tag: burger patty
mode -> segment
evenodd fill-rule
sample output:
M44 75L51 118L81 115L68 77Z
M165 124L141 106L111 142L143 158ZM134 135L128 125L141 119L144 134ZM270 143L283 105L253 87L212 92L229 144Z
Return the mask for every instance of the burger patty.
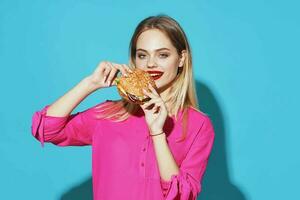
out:
M141 100L139 100L141 99L136 96L127 92L127 95L130 100L135 103L136 102L140 101L143 102L149 101L151 98L149 97L144 98Z

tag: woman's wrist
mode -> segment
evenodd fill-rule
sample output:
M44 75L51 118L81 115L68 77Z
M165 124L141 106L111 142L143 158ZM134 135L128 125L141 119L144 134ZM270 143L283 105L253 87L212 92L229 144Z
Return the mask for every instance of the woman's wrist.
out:
M91 76L88 76L86 77L81 81L85 83L89 91L93 92L98 89L100 89L100 87L94 82L93 81Z
M150 136L160 135L164 133L165 132L161 129L157 129L159 130L153 130L155 131L150 130Z
M153 141L157 142L163 140L167 139L166 138L166 135L164 131L162 131L162 132L155 135L150 135L150 137L151 137Z

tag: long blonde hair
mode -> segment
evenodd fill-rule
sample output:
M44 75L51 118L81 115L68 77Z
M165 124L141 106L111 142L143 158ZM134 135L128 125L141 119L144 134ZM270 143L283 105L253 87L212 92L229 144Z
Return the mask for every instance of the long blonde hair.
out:
M131 39L129 49L130 55L129 66L135 69L135 60L137 39L142 32L151 29L157 29L163 32L170 40L172 44L177 50L179 56L184 49L186 53L186 55L183 67L178 68L178 72L176 77L173 81L173 83L170 87L170 93L166 102L169 102L171 113L175 113L175 119L177 122L179 111L183 111L182 118L183 133L180 141L185 139L187 130L188 112L188 108L191 107L202 113L199 109L198 100L197 100L195 84L192 67L192 61L191 50L186 35L180 25L172 18L166 15L159 15L155 16L151 16L141 21L136 28L134 33ZM139 108L139 105L130 103L123 99L113 101L109 101L97 107L99 113L98 118L111 120L115 122L120 122L126 120L130 115L134 115Z

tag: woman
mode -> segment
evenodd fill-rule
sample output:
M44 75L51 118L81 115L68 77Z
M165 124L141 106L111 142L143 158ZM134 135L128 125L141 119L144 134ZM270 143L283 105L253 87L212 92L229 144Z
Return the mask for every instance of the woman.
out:
M185 33L177 22L169 16L160 15L149 17L140 22L133 35L130 45L130 66L108 62L101 62L90 76L86 77L78 84L55 102L34 113L32 120L32 133L41 143L50 142L59 146L75 146L92 145L92 167L94 200L114 200L118 199L139 200L156 200L165 199L196 200L202 188L201 183L214 141L214 130L210 118L198 109L193 76L191 52ZM152 99L143 105L131 104L122 99L117 101L108 100L76 114L70 114L80 102L93 92L102 88L115 86L114 80L119 70L124 76L136 67L146 71L159 72L160 76L155 81L158 91L149 85L150 90L143 92Z

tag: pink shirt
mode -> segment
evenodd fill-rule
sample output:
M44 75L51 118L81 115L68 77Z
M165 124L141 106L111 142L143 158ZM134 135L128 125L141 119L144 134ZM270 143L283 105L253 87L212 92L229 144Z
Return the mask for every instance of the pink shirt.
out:
M202 188L201 183L214 142L214 130L210 118L203 113L199 112L193 108L189 108L188 130L186 138L183 142L176 142L177 138L181 138L182 131L180 122L175 123L175 118L168 117L165 124L164 130L167 136L167 142L174 158L179 168L179 174L173 175L169 181L160 179L160 175L152 139L149 135L147 126L142 108L136 115L129 117L126 121L117 123L107 120L93 118L96 106L110 101L108 100L83 111L64 117L58 117L46 116L46 111L50 104L40 110L35 112L32 118L32 124L31 128L33 136L43 144L47 141L59 146L77 146L92 145L92 167L93 195L95 200L115 200L119 199L130 200L196 200ZM180 111L179 118L182 114Z

